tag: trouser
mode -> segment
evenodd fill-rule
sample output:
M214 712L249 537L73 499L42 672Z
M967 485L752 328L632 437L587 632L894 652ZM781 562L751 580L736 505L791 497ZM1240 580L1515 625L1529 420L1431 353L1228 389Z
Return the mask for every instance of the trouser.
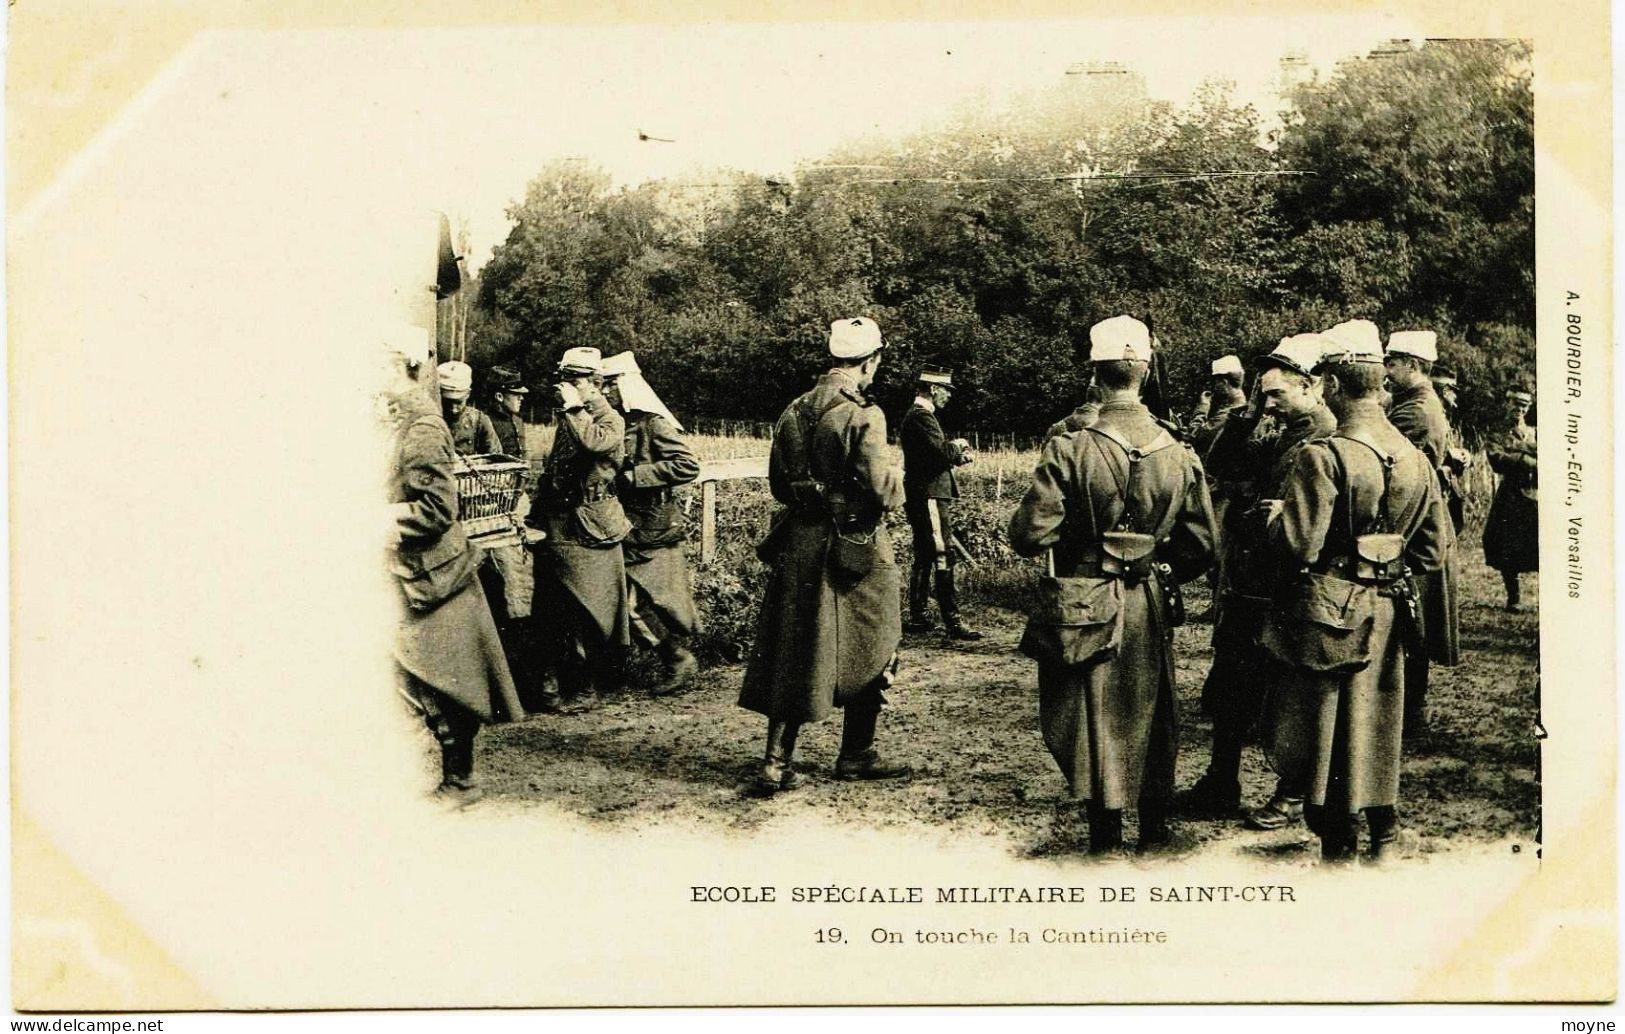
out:
M1091 853L1099 853L1121 847L1123 843L1123 812L1119 809L1097 808L1092 801L1086 802L1085 811L1089 825L1089 849ZM1165 834L1171 803L1162 795L1142 794L1136 804L1143 844L1160 838Z
M564 697L591 696L595 691L616 689L623 674L625 658L618 646L602 642L597 622L574 595L564 593L562 599L550 601L545 617L537 614L532 622L539 681L545 682L549 674L556 678L558 689Z
M840 757L857 761L872 750L876 736L879 715L885 702L882 690L887 680L882 676L866 687L843 705L843 722L840 751ZM769 762L786 763L792 759L801 724L769 718L766 757Z
M1357 852L1359 824L1362 812L1306 804L1304 811L1305 824L1321 841L1323 859L1336 861L1349 858ZM1362 810L1369 829L1373 855L1381 855L1385 846L1395 839L1398 823L1397 809L1392 806L1374 806Z
M950 500L919 498L905 502L905 510L911 527L913 552L909 593L910 617L917 622L924 620L929 600L934 595L945 622L951 624L958 622L958 607L955 580L956 556L951 547L953 536L951 505Z
M479 716L451 697L429 686L408 673L403 673L410 695L415 702L427 728L440 744L442 757L442 785L469 786L473 782L474 743L482 722Z

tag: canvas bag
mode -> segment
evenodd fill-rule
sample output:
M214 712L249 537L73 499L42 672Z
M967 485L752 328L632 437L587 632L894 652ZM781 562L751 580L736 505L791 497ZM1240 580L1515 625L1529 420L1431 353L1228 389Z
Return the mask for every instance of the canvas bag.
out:
M1349 674L1363 670L1371 664L1371 645L1379 586L1326 573L1306 572L1288 586L1266 619L1259 642L1273 656L1289 666L1325 674ZM1358 577L1387 580L1403 569L1404 536L1386 531L1391 526L1388 503L1394 457L1365 439L1343 435L1326 440L1343 473L1345 502ZM1347 465L1335 444L1339 438L1359 443L1377 455L1384 474L1377 519L1381 532L1355 536L1350 494L1347 485Z
M1154 535L1119 528L1102 534L1103 570L1121 572L1107 576L1056 576L1052 549L1048 555L1046 574L1038 580L1038 595L1018 649L1039 662L1069 665L1090 664L1113 657L1121 644L1124 617L1123 602L1125 578L1144 577L1128 573L1142 565L1148 574L1156 544L1169 533L1178 510L1171 505ZM1139 474L1139 462L1145 457L1178 443L1165 431L1144 451L1133 448L1124 438L1106 429L1093 427L1086 429L1107 438L1123 448L1129 459L1129 473L1120 487L1125 508L1119 524L1134 523L1126 505Z

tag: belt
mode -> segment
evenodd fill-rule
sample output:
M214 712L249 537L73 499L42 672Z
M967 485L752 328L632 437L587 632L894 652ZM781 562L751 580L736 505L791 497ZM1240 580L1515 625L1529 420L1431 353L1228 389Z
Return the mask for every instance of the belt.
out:
M1349 558L1336 561L1313 565L1305 570L1310 574L1328 575L1357 584L1384 588L1399 585L1405 579L1381 579L1362 577L1358 574L1356 562Z

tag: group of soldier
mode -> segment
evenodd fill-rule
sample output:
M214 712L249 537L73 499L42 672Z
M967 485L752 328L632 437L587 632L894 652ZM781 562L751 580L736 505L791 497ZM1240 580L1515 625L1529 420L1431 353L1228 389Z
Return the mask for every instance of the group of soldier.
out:
M1135 813L1141 850L1172 844L1174 814L1236 815L1260 830L1305 821L1329 862L1357 855L1362 817L1372 858L1389 852L1398 832L1399 763L1406 743L1426 743L1429 663L1456 664L1461 480L1468 458L1446 415L1455 390L1430 331L1393 331L1384 347L1377 325L1363 319L1284 339L1260 363L1249 392L1235 355L1213 362L1213 389L1188 429L1154 416L1140 398L1157 344L1145 322L1119 315L1090 328L1090 397L1051 429L1007 535L1014 552L1045 561L1020 650L1037 661L1041 735L1088 822L1090 852L1122 850L1125 812ZM681 548L684 527L671 491L700 472L676 420L643 379L632 356L572 347L559 363L554 438L530 501L534 572L516 555L485 565L483 578L452 578L428 608L409 606L398 651L404 691L443 743L444 793L472 795L472 737L480 722L582 702L618 677L617 665L633 634L667 661L666 691L689 683L698 665L684 643L698 625ZM950 641L981 638L963 622L956 590L955 471L975 458L965 439L947 439L937 416L954 390L950 371L925 367L899 431L903 468L890 459L885 418L868 394L886 351L880 327L862 316L830 325L828 371L784 410L774 429L767 479L779 507L757 551L770 573L738 703L767 719L765 746L753 788L769 796L801 785L795 754L800 727L843 710L837 779L899 779L910 772L875 746L904 631L928 631L933 596ZM506 435L468 405L469 368L456 362L438 367L443 420L408 399L425 356L387 339L397 416L395 569L404 582L441 571L459 551L447 471L462 451L526 456L524 433ZM1214 659L1202 695L1215 732L1208 771L1184 794L1176 794L1173 629L1185 619L1180 586L1207 573L1215 580ZM1485 551L1508 578L1509 608L1518 606L1517 571L1533 569L1534 446L1521 395L1515 433L1489 456L1503 480L1492 510ZM1279 779L1268 803L1241 812L1242 748L1258 736ZM884 515L902 506L914 545L904 624L900 578ZM525 638L524 681L541 689L521 704L494 628ZM525 390L510 373L494 372L499 412L516 433ZM530 619L513 582L532 584L549 611Z
M681 437L681 426L645 379L630 351L607 357L585 346L564 352L553 385L554 432L536 475L523 476L524 533L493 544L471 543L459 520L457 474L476 457L511 460L531 471L530 445L522 412L529 392L515 372L500 368L490 371L496 419L470 404L474 371L462 361L437 365L432 386L418 382L431 357L424 331L397 325L384 334L384 386L391 426L389 559L406 605L395 648L402 693L441 743L443 777L437 792L462 807L482 795L473 773L473 741L481 724L584 709L623 684L627 654L634 642L656 652L666 675L650 692L660 696L685 689L699 672L689 641L700 626L682 550L685 529L673 489L698 477L699 461Z

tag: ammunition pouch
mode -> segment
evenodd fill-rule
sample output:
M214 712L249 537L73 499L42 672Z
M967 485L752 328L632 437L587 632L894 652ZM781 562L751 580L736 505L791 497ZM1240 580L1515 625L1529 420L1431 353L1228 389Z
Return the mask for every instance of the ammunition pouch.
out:
M632 526L618 499L611 495L606 495L599 498L581 503L573 508L571 524L574 536L579 544L592 548L610 548L622 541L630 531Z
M1363 670L1371 663L1371 648L1378 588L1330 573L1308 572L1287 586L1266 619L1259 644L1283 664L1317 673L1348 674Z
M1038 581L1038 597L1019 645L1020 652L1042 663L1064 665L1090 664L1115 656L1120 644L1123 626L1122 581L1116 577L1067 577L1045 576Z
M1406 542L1405 536L1397 534L1368 534L1357 536L1354 540L1354 577L1358 582L1387 583L1405 577L1408 573L1403 557Z
M1100 561L1102 572L1108 576L1120 578L1131 583L1136 583L1150 576L1154 567L1154 555L1157 543L1155 536L1148 534L1118 531L1104 532L1100 545L1101 555Z
M876 550L875 541L879 525L866 522L844 526L836 521L832 525L826 560L831 575L837 579L848 582L854 582L866 576L874 569L876 562Z

